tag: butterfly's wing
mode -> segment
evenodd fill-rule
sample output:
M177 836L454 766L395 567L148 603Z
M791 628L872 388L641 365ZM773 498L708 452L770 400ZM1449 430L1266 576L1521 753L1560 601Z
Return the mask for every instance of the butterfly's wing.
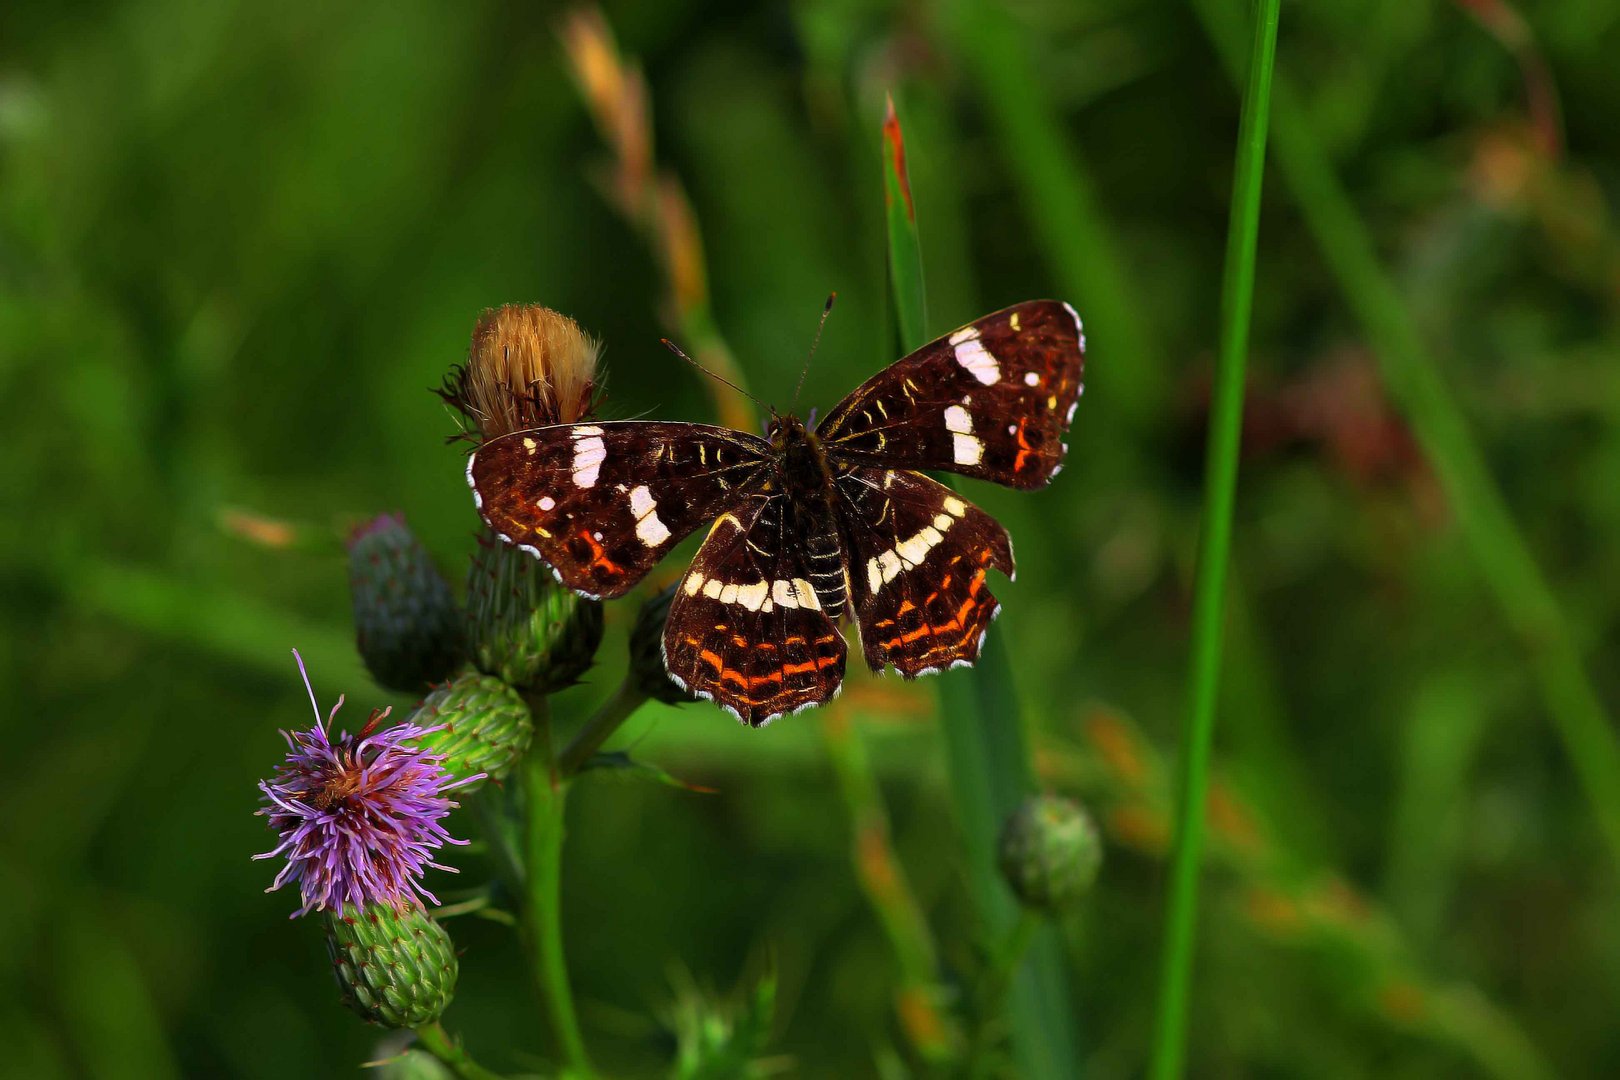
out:
M724 428L677 422L623 421L553 426L517 432L485 442L468 460L467 477L483 520L504 539L548 562L564 585L593 598L617 597L628 591L682 538L743 500L764 478L769 445L759 438Z
M1043 487L1058 472L1065 449L1062 441L1082 388L1085 341L1079 318L1069 304L1045 299L1023 303L981 318L897 361L860 386L828 414L816 431L832 455L860 464L953 472L1024 489Z
M1011 576L1015 566L1009 536L995 519L936 481L918 472L857 466L841 473L836 480L840 511L849 549L849 580L865 658L872 669L881 672L888 663L908 678L976 661L989 625L1000 606L985 584L987 570L993 567Z
M779 493L753 496L744 507L720 515L704 541L672 601L663 639L667 671L683 687L722 706L752 726L761 726L775 716L826 702L838 692L845 668L846 644L812 587L809 551L816 538L808 534L815 526L801 519L789 497Z

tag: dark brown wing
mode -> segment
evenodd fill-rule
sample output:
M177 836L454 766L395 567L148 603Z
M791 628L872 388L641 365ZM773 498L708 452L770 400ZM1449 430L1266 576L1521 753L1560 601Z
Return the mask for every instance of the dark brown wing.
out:
M747 493L763 480L770 446L757 437L718 427L676 422L626 421L554 426L518 432L485 442L468 460L467 477L483 520L503 538L550 564L561 583L592 598L616 597L628 591L680 540L727 509L744 503Z
M834 457L860 464L953 472L1023 489L1042 488L1058 471L1066 448L1062 442L1082 388L1085 339L1078 314L1066 303L1046 300L1023 303L986 316L906 356L864 383L828 414L816 431Z
M849 543L849 577L865 660L875 672L891 664L907 678L976 662L988 626L1000 609L986 585L987 570L992 567L1012 576L1014 564L1010 538L996 520L930 477L911 471L858 468L838 477L844 527Z
M785 495L754 496L743 508L720 515L699 550L672 602L664 635L665 662L670 676L687 690L718 703L750 726L761 726L777 715L821 704L837 694L844 673L847 648L843 638L818 599L811 578L807 524L796 519L793 505Z

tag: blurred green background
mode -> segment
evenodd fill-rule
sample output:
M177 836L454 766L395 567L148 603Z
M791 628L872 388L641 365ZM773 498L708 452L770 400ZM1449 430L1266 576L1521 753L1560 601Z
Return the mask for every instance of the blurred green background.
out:
M0 790L0 1073L21 1076L335 1076L382 1054L378 1035L338 1007L318 932L248 856L270 846L254 784L280 757L278 730L310 720L288 649L301 648L323 703L347 692L351 725L389 697L370 685L353 652L340 529L374 512L400 509L458 581L476 525L436 386L485 306L532 299L568 312L606 342L609 416L710 419L708 388L661 348L660 263L603 194L608 157L575 88L547 5L137 2L9 5L0 12L0 400L6 434L0 542L7 782ZM1192 1076L1598 1076L1620 1071L1620 901L1614 864L1516 636L1377 363L1393 319L1450 389L1561 605L1600 698L1620 701L1620 239L1610 208L1620 186L1620 4L1588 0L1512 8L1495 0L1325 0L1282 10L1278 153L1330 169L1276 168L1267 178L1211 854L1190 1028ZM1044 783L1088 801L1110 845L1101 885L1064 930L1087 1076L1133 1077L1147 1055L1161 914L1168 769L1181 719L1201 452L1238 100L1220 51L1245 6L1027 0L1006 7L851 0L753 5L657 0L606 7L623 50L645 64L659 161L684 183L703 235L715 318L757 394L787 400L827 291L840 293L803 398L823 408L897 353L887 302L878 129L887 89L905 121L935 333L1016 300L1056 294L1087 315L1090 376L1063 478L1035 495L971 488L1015 536L1022 574L996 588ZM665 1017L687 984L725 992L774 965L782 981L774 1047L799 1076L870 1076L895 1055L894 961L850 865L850 826L814 712L753 732L706 705L637 714L638 753L719 794L582 780L571 810L564 913L583 1022L601 1064L628 1075L652 1074L672 1051ZM849 705L883 782L897 852L938 937L946 982L971 966L974 934L928 687L854 676ZM495 1069L535 1068L546 1043L504 928L462 918L463 980L447 1022ZM615 605L600 674L569 695L581 712L616 684L630 605ZM281 549L244 538L232 511L296 523L318 540ZM1322 253L1336 243L1374 252L1391 288L1379 292Z

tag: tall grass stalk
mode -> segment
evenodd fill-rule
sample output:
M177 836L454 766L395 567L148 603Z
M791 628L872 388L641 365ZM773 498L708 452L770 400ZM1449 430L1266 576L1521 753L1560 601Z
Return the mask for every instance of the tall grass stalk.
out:
M940 681L940 710L950 789L963 836L973 898L991 943L1014 932L1020 910L996 870L995 847L1000 825L1035 784L1030 751L1012 681L1011 665L999 633L987 635L977 667L969 676ZM1050 927L1041 928L1014 979L1007 1006L1018 1075L1047 1079L1079 1075L1079 1057L1074 1035L1075 1015L1063 965L1060 939ZM914 350L928 341L919 231L907 173L903 132L891 101L883 129L890 275L903 349Z
M1261 192L1280 0L1260 0L1256 10L1247 81L1240 120L1223 284L1221 340L1207 444L1204 503L1195 588L1188 713L1181 748L1174 843L1161 966L1157 1020L1150 1074L1158 1080L1180 1077L1184 1067L1187 1002L1195 942L1198 885L1222 645L1224 605L1243 416L1245 370L1253 292Z
M1275 94L1277 161L1310 230L1373 347L1386 384L1405 415L1441 482L1466 544L1513 633L1520 639L1555 728L1614 858L1620 862L1620 749L1611 720L1584 668L1581 655L1555 595L1510 512L1463 411L1446 384L1397 285L1380 264L1371 235L1334 172L1305 111L1285 79L1278 79ZM1230 67L1237 57L1236 35L1224 7L1205 2L1196 7Z

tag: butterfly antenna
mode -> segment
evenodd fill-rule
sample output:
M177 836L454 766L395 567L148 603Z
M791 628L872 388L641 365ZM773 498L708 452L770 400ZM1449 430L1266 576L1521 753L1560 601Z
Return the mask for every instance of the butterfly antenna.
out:
M677 345L668 338L660 338L661 342L673 353L689 363L701 372L727 386L753 401L763 411L774 414L774 409L766 404L746 390L704 366L688 355Z
M832 292L828 297L821 315L811 349L801 372L789 412L796 406L810 363L817 349L824 325L836 299L836 292Z

